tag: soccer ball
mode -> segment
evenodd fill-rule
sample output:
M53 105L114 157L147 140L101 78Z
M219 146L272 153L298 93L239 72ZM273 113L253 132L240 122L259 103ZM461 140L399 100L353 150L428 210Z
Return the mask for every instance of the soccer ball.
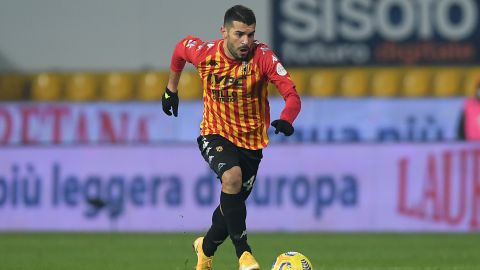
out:
M289 252L283 253L278 256L273 264L271 269L274 270L313 270L313 267L311 263L307 257L300 253L291 251L292 252Z

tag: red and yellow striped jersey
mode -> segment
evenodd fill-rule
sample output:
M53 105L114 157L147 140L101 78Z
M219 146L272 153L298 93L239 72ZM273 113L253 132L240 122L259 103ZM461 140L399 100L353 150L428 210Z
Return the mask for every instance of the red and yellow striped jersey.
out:
M192 63L197 69L203 84L203 95L204 107L203 118L200 126L202 135L218 134L226 138L237 146L248 149L262 149L268 144L267 130L270 122L270 112L267 86L269 82L273 82L284 99L286 104L279 118L293 123L300 110L301 103L292 80L274 53L264 44L256 42L252 50L252 57L244 61L234 60L227 57L224 52L222 39L209 42L205 42L198 38L189 36L179 42L174 51L170 67L172 71L181 72L187 62Z

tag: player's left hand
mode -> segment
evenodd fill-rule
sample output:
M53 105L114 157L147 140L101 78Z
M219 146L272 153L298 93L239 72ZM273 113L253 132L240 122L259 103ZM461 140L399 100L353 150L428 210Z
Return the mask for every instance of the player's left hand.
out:
M167 88L162 96L162 108L165 113L166 114L170 116L172 115L172 112L175 117L177 117L178 113L178 108L179 102L178 93L174 93Z
M271 124L274 128L275 126L275 134L277 134L280 132L282 132L285 136L289 136L293 134L294 132L294 128L288 121L280 119L276 120L274 120Z

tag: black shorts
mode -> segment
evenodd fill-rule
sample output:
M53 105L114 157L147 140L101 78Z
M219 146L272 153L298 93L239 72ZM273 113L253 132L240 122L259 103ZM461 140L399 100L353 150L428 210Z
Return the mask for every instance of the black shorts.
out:
M216 174L220 180L225 171L235 166L240 166L242 173L242 187L241 192L245 200L249 195L254 184L260 162L263 156L261 149L257 150L252 150L239 147L234 144L222 136L218 135L208 135L202 136L202 135L197 138L197 142L202 155L205 160Z

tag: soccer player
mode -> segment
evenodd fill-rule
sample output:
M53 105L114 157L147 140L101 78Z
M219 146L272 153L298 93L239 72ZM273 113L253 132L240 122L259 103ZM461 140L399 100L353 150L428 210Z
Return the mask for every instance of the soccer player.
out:
M194 242L194 248L198 258L196 270L212 270L213 256L218 247L229 236L235 248L240 270L254 270L260 268L247 242L246 217L247 213L245 202L251 191L262 156L262 149L267 146L268 140L267 131L270 120L267 86L269 82L274 84L285 101L285 106L278 119L270 123L275 129L275 134L282 133L286 136L292 135L294 131L292 124L300 111L301 103L294 84L283 66L268 46L254 39L256 20L253 10L241 5L236 5L226 11L221 29L222 39L206 42L194 36L187 36L176 45L172 57L168 84L162 99L163 111L168 115L178 116L178 84L182 70L187 62L192 63L197 69L203 83L203 95L204 109L200 135L197 140L202 156L221 181L220 205L214 211L212 217L212 225L204 237L197 238Z

